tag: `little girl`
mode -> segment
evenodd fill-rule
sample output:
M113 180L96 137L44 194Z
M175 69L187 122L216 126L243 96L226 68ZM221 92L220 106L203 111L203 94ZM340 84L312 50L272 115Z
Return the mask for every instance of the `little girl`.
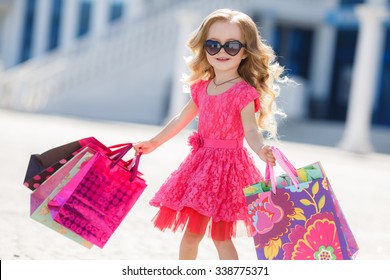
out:
M160 208L153 220L154 225L161 230L169 229L173 231L185 229L180 246L179 259L196 259L199 244L206 232L213 240L220 259L239 259L235 247L231 239L235 237L237 222L242 221L246 226L249 236L251 236L250 224L247 212L245 199L242 188L264 179L255 165L253 159L243 144L244 137L252 150L264 161L275 165L275 160L269 147L263 143L262 132L267 132L272 137L276 137L276 122L274 118L276 112L275 101L277 93L273 88L273 82L279 78L283 70L274 60L275 56L272 49L262 42L255 24L251 18L243 13L226 9L220 9L208 15L190 37L188 44L193 56L187 61L191 72L184 82L190 85L191 98L179 114L172 119L156 136L149 140L140 142L135 145L136 152L149 153L176 135L198 115L198 131L190 136L189 143L192 147L191 152L170 176L151 200L150 204Z

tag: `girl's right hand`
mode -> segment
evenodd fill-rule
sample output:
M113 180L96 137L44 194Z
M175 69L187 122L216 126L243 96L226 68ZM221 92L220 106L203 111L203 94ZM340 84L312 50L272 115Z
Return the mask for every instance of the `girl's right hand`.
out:
M157 147L153 142L149 140L150 141L142 141L135 144L133 146L136 151L137 156L139 153L146 154L150 153L156 149Z
M276 165L276 160L272 152L272 148L271 147L267 145L263 145L259 153L260 160L261 159L265 162L267 162L274 166Z

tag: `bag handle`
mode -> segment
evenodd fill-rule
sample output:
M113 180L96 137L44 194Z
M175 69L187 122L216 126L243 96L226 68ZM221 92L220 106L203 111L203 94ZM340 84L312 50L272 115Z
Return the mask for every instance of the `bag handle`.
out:
M123 144L118 144L106 147L109 149L109 152L106 153L107 156L111 156L116 155L125 149L128 149L128 146L133 144L131 143L121 143Z
M121 144L118 144L106 147L108 148L108 151L105 151L104 154L109 157L117 163L114 164L117 164L122 157L132 148L132 143L125 143ZM119 160L116 159L120 158L119 159ZM112 165L111 168L113 167Z
M130 178L130 182L131 182L135 179L138 172L138 168L140 160L141 154L143 153L140 153L136 155L135 160L131 160L131 163L133 163L132 167L130 169L131 174Z
M119 144L108 147L111 148L120 148L110 153L110 156L114 156L111 158L113 161L111 164L110 168L112 168L119 163L120 160L133 148L133 144L131 143L127 143L123 144ZM130 161L125 162L124 166L128 167L133 162L133 166L129 168L131 174L130 178L130 182L134 181L135 178L138 172L138 168L140 160L141 154L143 153L140 153L135 156L135 161L134 159L128 160Z
M111 148L122 147L109 153L106 155L110 156L113 161L110 167L111 168L118 164L119 161L126 155L129 150L133 148L133 144L131 143L129 143L125 144L120 144L112 146L110 146L110 150Z
M274 173L274 169L272 165L267 161L266 165L265 180L266 182L270 181L271 183L271 188L273 193L275 194L276 192L276 182Z
M297 173L296 169L282 152L277 148L271 145L271 149L276 161L282 168L290 178L293 184L298 188L299 181L297 179ZM266 168L265 179L271 181L271 185L272 191L275 195L276 193L276 181L274 173L274 169L272 165L268 162L267 161Z

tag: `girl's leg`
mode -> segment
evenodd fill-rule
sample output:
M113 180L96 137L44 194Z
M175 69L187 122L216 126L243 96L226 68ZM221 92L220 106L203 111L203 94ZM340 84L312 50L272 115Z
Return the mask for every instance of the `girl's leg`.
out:
M179 260L195 260L197 257L198 249L200 241L202 240L204 235L200 234L193 233L187 228L182 238L180 246L179 256Z
M218 252L219 258L222 260L238 260L238 255L236 249L231 239L231 237L235 231L234 228L236 222L229 222L222 221L218 222L212 222L212 230L211 235L216 248Z
M218 253L220 260L238 260L238 255L235 247L232 241L233 240L225 240L223 241L213 240L214 243L218 252Z

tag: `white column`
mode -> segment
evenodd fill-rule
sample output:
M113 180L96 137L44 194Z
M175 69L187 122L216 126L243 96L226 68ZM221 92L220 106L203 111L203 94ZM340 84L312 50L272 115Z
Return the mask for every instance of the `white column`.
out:
M191 32L196 28L196 24L199 24L200 16L196 12L188 10L179 10L176 15L178 22L179 29L177 38L176 43L172 44L177 47L175 51L176 57L174 62L173 81L173 89L171 95L168 114L167 117L167 121L180 112L180 111L188 101L188 94L184 93L183 88L184 85L181 81L182 76L184 73L188 73L188 71L184 58L188 56L189 54L186 44Z
M276 17L275 11L274 11L270 9L266 9L264 13L262 20L260 32L260 37L261 35L262 39L265 39L268 44L274 44L274 37L276 25L275 24L277 18Z
M101 0L97 1L91 1L92 5L91 10L91 23L90 36L94 38L98 38L102 36L104 34L108 24L109 24L109 9L110 5L109 4L109 0Z
M48 46L49 34L49 27L51 26L50 22L51 12L51 0L38 0L36 2L34 19L35 23L34 22L33 39L33 57L39 56L43 54L47 51Z
M2 38L0 38L2 46L2 51L3 65L6 70L19 62L21 48L21 44L23 33L23 27L25 15L26 4L26 0L15 0L11 1L9 9L6 11L4 21L4 27L3 31Z
M64 0L63 3L61 19L60 46L59 46L63 51L67 51L71 48L74 43L76 39L77 31L77 25L79 21L78 16L79 18L80 0Z
M317 104L322 104L323 111L318 113L319 116L325 115L327 110L326 101L328 98L332 78L333 60L335 50L336 40L336 33L334 27L324 25L320 25L315 31L313 42L313 50L310 61L311 61L310 70L310 83L309 88L311 89L313 101ZM321 110L321 106L315 106L317 110Z
M352 76L352 82L349 100L346 124L343 137L340 143L340 147L346 150L358 153L366 153L373 150L370 137L371 121L372 110L374 97L376 93L381 66L380 62L382 57L385 34L385 29L383 23L388 14L387 9L385 5L378 5L378 2L384 1L372 1L377 3L359 5L356 10L360 25L354 66Z
M3 59L4 61L3 49L4 45L3 47L5 41L3 40L5 39L3 35L4 25L5 13L3 14L0 5L0 77L2 72L4 68L4 64Z
M123 18L130 21L138 18L143 15L146 9L145 0L124 0L124 3Z

